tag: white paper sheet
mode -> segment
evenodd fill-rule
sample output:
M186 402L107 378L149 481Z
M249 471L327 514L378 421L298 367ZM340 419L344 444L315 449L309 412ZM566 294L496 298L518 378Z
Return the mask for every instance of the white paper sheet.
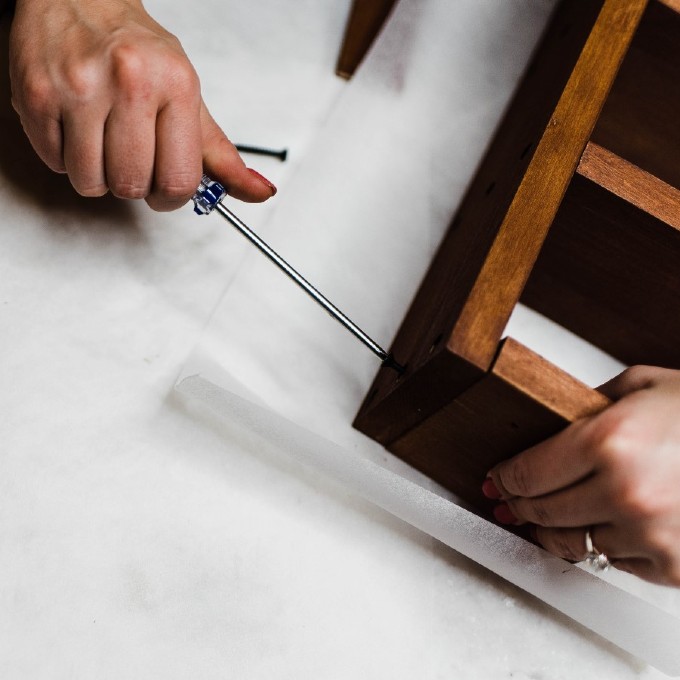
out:
M389 26L358 75L344 93L266 226L251 224L273 246L377 341L388 345L490 137L553 4L549 2L485 2L434 0L402 0ZM634 654L669 673L680 673L680 623L675 616L550 555L454 504L451 496L349 426L378 366L377 359L336 324L258 253L253 252L225 295L193 360L188 364L178 384L180 390L201 400L221 416L236 419L278 444L281 449L345 482L351 489L496 572ZM615 361L604 366L597 360L595 382L617 371ZM654 590L654 597L666 601L666 593ZM519 320L515 329L529 328Z

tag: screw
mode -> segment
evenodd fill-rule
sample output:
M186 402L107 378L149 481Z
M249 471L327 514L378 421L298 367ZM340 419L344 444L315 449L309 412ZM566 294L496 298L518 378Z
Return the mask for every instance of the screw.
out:
M246 145L235 144L236 148L239 152L248 153L278 158L283 162L287 160L288 150L284 149L279 151L267 148L263 148Z

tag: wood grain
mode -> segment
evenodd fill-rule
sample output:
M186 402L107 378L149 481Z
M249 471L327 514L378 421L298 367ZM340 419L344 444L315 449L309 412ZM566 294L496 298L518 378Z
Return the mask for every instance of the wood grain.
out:
M680 189L680 2L664 3L653 0L646 11L593 134L593 141Z
M350 79L368 51L382 28L397 0L354 0L352 6L341 50L336 67L336 73L342 78Z
M583 384L511 338L503 342L497 358L488 374L444 408L392 444L390 450L477 508L490 510L492 504L481 494L481 485L489 469L499 462L556 433L575 420L598 413L609 405L607 398Z
M591 143L587 148L523 294L522 301L628 364L643 363L680 368L680 191L605 149Z
M680 190L667 184L658 178L595 143L588 143L577 169L579 175L588 179L646 213L680 232ZM680 160L680 145L676 151ZM654 270L654 262L651 262L649 268Z
M499 338L519 298L601 111L646 5L646 0L607 0L604 5L519 187L448 341L448 349L481 367L487 366L495 354Z
M489 507L480 486L489 467L556 432L573 420L600 412L609 401L512 339L498 342L518 298L627 363L650 363L680 367L680 138L680 14L674 0L606 0L600 4L563 1L526 76L403 323L392 349L409 370L399 379L381 370L354 424L386 445L389 449L478 508Z
M602 8L602 3L565 0L558 7L513 99L394 341L392 351L399 361L407 366L406 374L398 380L393 371L384 369L379 372L355 421L356 427L385 445L450 402L485 373L493 358L502 328L500 322L494 322L495 342L492 352L485 345L483 361L471 351L466 354L450 343L450 338L481 272L518 191L523 186L524 200L542 203L550 188L550 164L563 163L561 151L544 144L539 154L535 148L545 134L575 70L587 56L589 68L597 72L581 79L590 86L575 89L582 96L591 96L593 89L604 97L600 65L591 62L600 52L583 52L594 25L604 22L607 27L619 14ZM543 235L537 244L532 221L523 222L515 211L512 234L523 229L531 247L527 263L527 248L520 237L507 248L506 274L526 266L520 277L527 276ZM493 300L486 314L503 319L512 309L518 290L513 291L509 299L504 299L506 278L499 276L496 289L489 293ZM630 39L634 20L625 12L623 24L615 26L613 37L621 43ZM533 184L533 193L523 181L529 165L537 162L543 170L533 170L535 181L543 180L547 186ZM580 135L574 146L577 162L583 148ZM606 6L630 7L630 3L610 3ZM477 339L472 335L468 342L474 347ZM608 52L610 40L605 30L607 46L603 51ZM570 142L563 134L560 138L568 147ZM611 68L610 81L615 77Z

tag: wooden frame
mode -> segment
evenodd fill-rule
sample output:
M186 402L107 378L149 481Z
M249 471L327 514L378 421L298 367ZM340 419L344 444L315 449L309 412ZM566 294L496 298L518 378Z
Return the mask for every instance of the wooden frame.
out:
M390 14L397 0L353 0L343 42L335 72L341 77L349 79L354 73L373 43Z
M408 368L402 377L386 367L379 372L355 420L355 426L477 507L487 507L479 489L490 466L555 432L573 420L596 412L608 405L605 398L502 333L513 310L520 300L628 363L648 363L680 367L680 145L680 4L679 0L564 0L558 8L393 343L392 352Z

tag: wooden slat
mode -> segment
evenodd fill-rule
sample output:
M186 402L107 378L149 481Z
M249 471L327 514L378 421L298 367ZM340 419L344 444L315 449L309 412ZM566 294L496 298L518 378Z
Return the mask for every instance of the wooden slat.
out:
M584 385L510 337L502 345L498 356L489 373L450 404L391 445L390 450L479 509L488 509L492 506L482 495L481 486L487 472L494 465L557 432L571 422L598 412L610 404L606 397Z
M587 147L523 295L524 302L628 364L645 363L680 368L680 191L603 148L591 143Z
M343 43L336 68L337 75L349 79L354 73L373 43L382 28L397 0L354 0L345 33Z
M448 341L448 349L482 368L488 366L495 353L499 338L519 298L600 113L645 7L645 0L607 0L604 5L517 192Z
M664 3L653 0L646 11L593 134L593 141L680 189L680 2Z
M585 150L577 169L579 175L592 181L608 191L679 232L680 232L680 189L671 186L654 176L597 144L589 143ZM653 270L655 262L651 262L649 268ZM644 234L645 228L641 224L640 231ZM676 151L680 159L680 145Z
M480 367L447 350L447 341L525 173L528 165L557 105L600 11L602 2L564 0L557 9L514 97L418 292L391 347L398 360L407 365L407 373L399 379L389 368L380 371L354 423L357 428L385 445L448 403L485 373L487 366Z

